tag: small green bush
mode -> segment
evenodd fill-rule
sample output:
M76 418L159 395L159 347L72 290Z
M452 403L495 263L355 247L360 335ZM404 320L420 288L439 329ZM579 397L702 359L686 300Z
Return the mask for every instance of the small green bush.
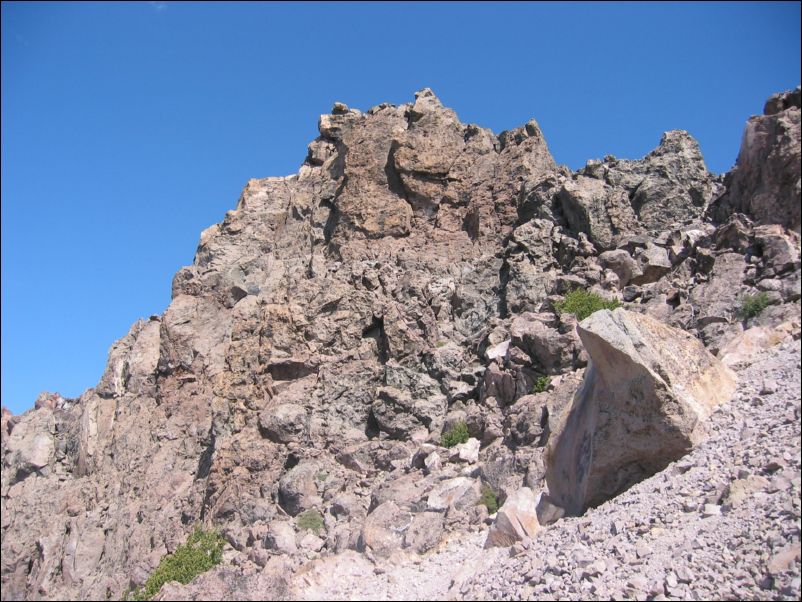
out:
M174 553L163 558L158 566L143 586L130 593L131 599L139 601L150 599L159 591L163 584L169 581L177 581L183 584L187 584L194 578L220 563L225 542L216 530L206 531L198 527L189 537L186 543L176 549Z
M498 508L498 498L495 492L487 485L483 485L480 499L477 505L485 505L489 514L493 514L497 512Z
M300 530L312 530L317 536L324 526L324 521L320 512L314 509L311 509L306 511L298 516L297 525Z
M450 430L442 434L441 439L441 443L443 447L450 448L458 444L465 443L469 438L468 428L465 422L459 421Z
M739 310L743 319L748 319L759 315L770 303L769 295L765 292L761 292L753 295L745 295L741 298L741 302Z
M533 386L532 393L538 393L546 391L550 383L551 378L548 376L543 376L538 378L535 382Z
M558 311L562 313L574 314L580 322L595 312L604 309L608 309L612 310L621 306L621 303L617 300L608 300L595 293L582 289L576 289L566 294L563 300L556 302L555 306Z

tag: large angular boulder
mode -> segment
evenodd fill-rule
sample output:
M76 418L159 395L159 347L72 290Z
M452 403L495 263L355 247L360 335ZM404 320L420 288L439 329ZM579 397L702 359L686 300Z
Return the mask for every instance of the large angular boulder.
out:
M467 508L476 505L480 497L479 485L478 482L467 477L457 477L445 481L434 489L429 495L427 501L427 509L431 511L443 512L452 507L458 510Z
M590 357L590 363L569 411L556 421L557 437L552 440L548 455L546 477L551 498L570 514L580 514L588 507L601 503L681 457L702 440L705 434L704 421L719 404L729 400L736 387L736 376L712 355L690 334L670 327L647 316L618 309L597 311L578 325L579 335Z

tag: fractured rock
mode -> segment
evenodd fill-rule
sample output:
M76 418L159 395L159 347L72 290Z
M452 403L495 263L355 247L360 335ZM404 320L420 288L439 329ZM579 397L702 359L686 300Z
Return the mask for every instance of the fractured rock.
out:
M358 545L361 552L368 548L376 555L380 557L386 557L402 547L405 533L411 526L413 515L408 511L398 507L393 501L387 501L380 505L368 515L360 534Z
M278 404L269 407L260 414L259 421L260 428L267 437L275 442L286 443L300 439L303 435L307 427L307 413L304 408L295 404Z
M485 543L485 548L496 547L508 547L519 541L534 538L541 527L538 520L537 509L539 495L527 487L522 487L508 497L497 513L496 518L491 527Z
M478 502L480 495L479 486L478 482L473 479L465 477L458 477L448 480L433 489L428 497L427 506L428 510L441 512L453 507L458 510L464 509L473 506Z
M750 118L746 126L735 167L725 178L727 192L711 208L712 215L719 221L724 221L733 212L746 213L753 216L759 224L779 224L798 233L800 232L800 163L802 159L800 147L800 120L799 87L792 93L785 93L780 101L767 101L765 115Z
M578 325L579 335L590 357L584 380L576 394L570 410L555 429L559 434L549 448L547 479L550 497L570 514L580 514L587 508L601 503L681 457L705 437L704 421L717 405L729 399L735 388L735 375L715 358L691 335L660 323L646 316L617 309L597 311Z

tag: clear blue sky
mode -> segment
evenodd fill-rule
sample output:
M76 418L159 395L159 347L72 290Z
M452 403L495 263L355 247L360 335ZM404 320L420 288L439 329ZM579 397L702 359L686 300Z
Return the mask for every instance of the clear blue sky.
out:
M249 178L295 173L316 131L317 118L338 100L363 110L381 102L411 102L414 91L428 85L467 122L477 123L499 132L537 118L557 161L575 168L606 154L636 159L657 145L663 130L687 128L698 140L711 170L723 173L734 163L746 118L760 112L769 94L796 86L800 79L800 3L572 4L424 4L89 3L2 3L2 403L17 413L31 406L41 389L75 397L100 379L109 347L138 317L163 312L169 302L172 275L191 262L201 230L222 219Z

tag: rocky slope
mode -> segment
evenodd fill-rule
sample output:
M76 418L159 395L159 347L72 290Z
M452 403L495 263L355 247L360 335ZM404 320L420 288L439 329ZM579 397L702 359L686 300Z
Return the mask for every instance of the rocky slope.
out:
M577 518L563 519L530 541L510 548L483 549L485 535L483 531L452 539L424 557L400 556L391 562L372 562L357 554L317 561L296 576L284 591L292 598L308 600L331 599L367 600L498 599L684 599L798 599L800 591L800 342L789 340L775 348L758 353L749 364L738 364L741 386L734 398L716 411L710 421L711 437L688 455L619 496ZM223 594L209 583L198 582L193 588ZM171 593L193 593L189 588Z
M477 503L484 485L503 501L547 490L546 478L559 453L546 453L565 432L583 386L600 399L592 374L574 317L557 310L560 300L575 287L593 290L649 318L698 337L708 351L677 347L693 366L712 365L708 352L735 366L754 350L800 334L799 91L771 97L764 115L749 121L736 168L722 179L708 172L697 144L685 131L666 132L657 148L641 160L593 160L575 174L554 163L536 121L500 135L462 122L427 89L406 106L380 105L362 114L339 103L324 117L298 175L249 181L234 211L202 234L194 264L175 274L172 302L164 314L137 323L112 348L103 378L77 400L43 394L25 415L2 417L2 594L4 599L116 598L137 585L200 523L217 526L231 545L224 564L186 588L165 586L165 599L183 596L237 598L288 595L323 562L371 563L372 574L418 556L467 531L486 528L487 509ZM675 369L653 352L633 374L649 374L656 397L670 409L644 420L645 436L676 427L678 391ZM629 478L589 501L594 506L674 460L644 461L642 445L622 436ZM453 450L440 447L440 434L464 421L473 439ZM752 318L738 313L745 296L760 291L768 307ZM465 595L519 595L489 588L481 573L466 582ZM789 510L798 527L776 537L799 546L799 480ZM298 527L300 514L319 511L325 526L316 534ZM551 535L586 518L561 520L541 533ZM787 579L777 578L766 591L786 595ZM676 449L683 455L705 438L694 435ZM702 389L693 385L687 403L700 408ZM543 376L552 377L548 391L533 393ZM710 412L705 410L687 424L689 434ZM552 498L551 519L564 512Z

